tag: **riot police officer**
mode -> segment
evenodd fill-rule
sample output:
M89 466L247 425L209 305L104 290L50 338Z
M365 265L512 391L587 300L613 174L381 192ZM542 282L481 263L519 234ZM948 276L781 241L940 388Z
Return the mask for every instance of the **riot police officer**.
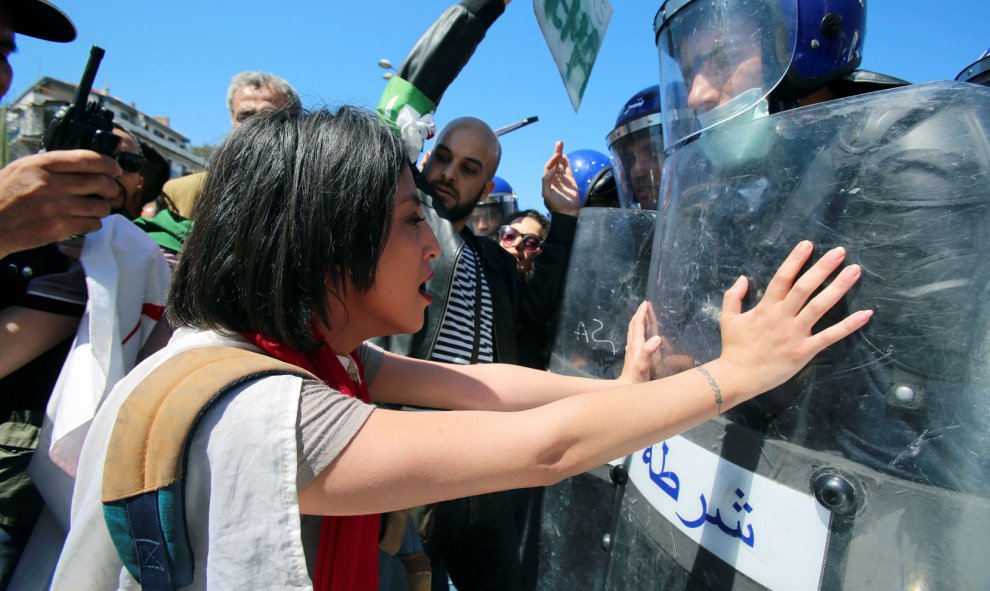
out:
M467 224L476 236L484 236L497 240L498 230L509 218L514 213L518 210L518 197L509 183L500 177L494 176L492 180L494 184L489 194L478 202L468 217Z
M866 2L859 0L838 0L830 3L805 0L695 0L688 2L668 1L661 6L654 23L660 62L662 89L659 99L664 132L664 145L668 150L701 132L733 119L745 120L802 106L908 84L900 79L860 69L866 25Z
M615 127L606 137L614 165L614 173L617 178L618 195L621 206L626 208L635 207L648 210L656 210L664 158L664 148L661 127L659 86L654 85L636 93L624 104L617 117Z
M655 32L661 67L661 115L668 158L650 284L666 342L678 358L700 362L717 352L719 305L713 295L739 275L766 276L765 269L749 263L776 254L799 237L811 238L822 249L843 245L864 269L864 281L847 305L877 309L876 322L859 336L821 355L802 374L756 405L741 406L725 427L723 452L754 473L768 475L768 458L775 458L774 479L817 498L830 515L830 540L820 585L825 588L863 585L866 580L912 581L914 586L985 587L990 579L988 568L969 569L975 547L987 542L986 519L973 519L987 505L990 409L987 363L990 321L983 302L990 288L985 237L990 230L990 152L987 140L990 99L982 90L946 82L909 87L895 78L860 70L866 21L865 2L794 0L667 0L656 15ZM908 551L924 535L928 545L948 548L939 556Z

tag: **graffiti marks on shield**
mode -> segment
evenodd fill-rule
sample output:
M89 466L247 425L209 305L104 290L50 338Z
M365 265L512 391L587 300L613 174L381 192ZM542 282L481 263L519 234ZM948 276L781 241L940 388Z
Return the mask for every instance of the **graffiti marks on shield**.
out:
M574 333L577 339L587 344L594 344L596 349L598 344L608 344L611 350L612 355L617 355L617 349L614 341L603 338L607 333L604 323L598 319L592 319L590 323L586 323L583 321L579 322Z

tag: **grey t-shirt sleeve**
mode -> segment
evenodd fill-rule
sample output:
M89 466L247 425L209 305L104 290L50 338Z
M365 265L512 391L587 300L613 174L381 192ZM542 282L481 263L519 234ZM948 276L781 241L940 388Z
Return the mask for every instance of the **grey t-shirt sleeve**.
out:
M358 346L357 351L358 358L364 369L365 380L369 386L374 380L384 358L384 350L380 347L368 341L367 341Z
M297 490L302 490L319 474L328 467L350 442L373 411L374 407L359 400L345 395L318 381L312 380L303 380L300 398L299 427L297 431L298 466L297 475Z

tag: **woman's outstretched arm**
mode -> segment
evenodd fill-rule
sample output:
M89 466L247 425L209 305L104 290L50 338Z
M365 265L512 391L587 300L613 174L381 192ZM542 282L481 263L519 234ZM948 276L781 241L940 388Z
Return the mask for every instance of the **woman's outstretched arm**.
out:
M357 514L384 511L497 490L550 484L679 433L786 381L823 349L864 326L873 313L862 310L815 334L811 329L859 278L860 270L855 264L846 268L820 294L810 297L845 258L842 249L831 250L799 279L798 273L813 251L810 243L800 243L780 268L757 307L743 314L741 310L748 283L741 277L725 294L721 319L723 356L698 368L657 381L574 395L530 410L510 413L482 412L396 412L377 409L341 455L300 494L301 511L313 514ZM553 386L551 378L541 386Z
M627 334L626 362L619 379L607 380L557 375L516 365L500 364L456 365L413 359L386 352L383 361L370 386L372 401L404 404L432 408L463 410L514 411L529 409L576 394L613 388L619 385L643 382L650 379L651 357L659 349L660 337L648 337L651 327L657 324L649 303L643 302L630 321Z

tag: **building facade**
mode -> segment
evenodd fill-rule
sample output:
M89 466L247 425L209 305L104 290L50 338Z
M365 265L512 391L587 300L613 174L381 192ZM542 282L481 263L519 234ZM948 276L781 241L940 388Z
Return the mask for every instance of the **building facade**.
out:
M48 126L60 108L70 103L77 90L77 85L44 76L29 88L7 108L7 128L9 140L9 159L14 159L38 152ZM114 122L119 124L142 141L151 145L169 161L173 178L200 171L206 167L206 160L193 151L189 139L171 128L167 118L149 116L138 110L133 103L128 104L104 90L93 88L89 100L99 100L103 106L114 113Z

